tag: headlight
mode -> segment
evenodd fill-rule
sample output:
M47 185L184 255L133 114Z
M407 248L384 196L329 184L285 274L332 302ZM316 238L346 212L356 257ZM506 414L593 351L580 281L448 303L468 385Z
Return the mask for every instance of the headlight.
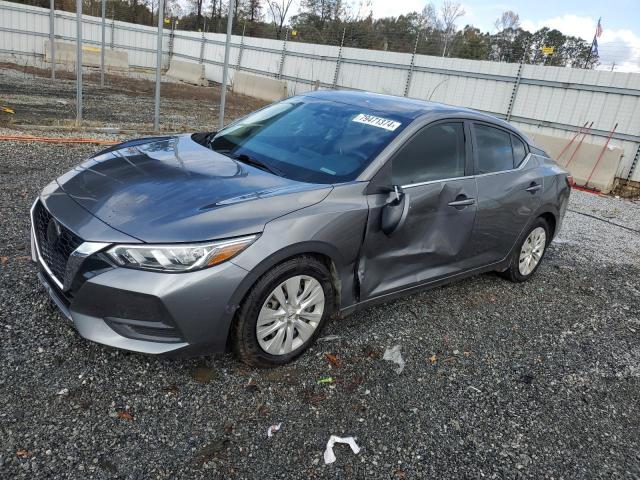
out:
M244 237L220 241L196 244L151 245L147 244L131 245L116 245L105 253L117 264L124 267L148 270L180 272L189 271L214 266L231 258L246 248L256 239L258 235L253 235Z

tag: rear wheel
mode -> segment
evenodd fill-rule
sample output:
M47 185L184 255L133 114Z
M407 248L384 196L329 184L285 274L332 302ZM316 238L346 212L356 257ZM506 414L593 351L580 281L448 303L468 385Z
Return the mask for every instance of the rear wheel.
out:
M244 362L252 366L267 367L281 365L289 362L305 351L315 339L334 310L334 291L330 273L326 266L314 257L304 256L289 260L275 267L258 280L243 303L236 319L232 333L233 348L237 356Z
M544 256L549 240L549 227L546 221L542 218L538 218L529 228L523 239L513 253L511 259L509 266L501 275L506 278L514 282L522 282L527 280L532 276L539 266Z

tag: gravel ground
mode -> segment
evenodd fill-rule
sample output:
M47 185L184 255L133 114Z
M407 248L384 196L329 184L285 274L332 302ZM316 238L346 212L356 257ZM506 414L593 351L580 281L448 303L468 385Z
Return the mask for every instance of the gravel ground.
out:
M73 73L59 71L57 80L53 83L48 77L50 71L29 67L23 68L16 65L0 63L0 105L13 108L15 115L0 113L0 124L72 126L75 122L76 112L76 87ZM104 88L99 88L99 76L95 73L84 77L83 102L83 123L88 126L115 127L126 129L152 129L154 112L155 83L141 78L129 78L107 74ZM199 130L210 130L218 124L220 88L218 84L211 87L198 87L176 82L163 82L161 88L161 128L166 131ZM230 92L227 96L225 115L227 121L255 110L264 105L262 101Z
M250 370L229 356L188 359L162 359L119 351L83 340L54 308L36 279L34 266L29 260L28 210L39 189L97 148L90 146L2 143L0 206L0 478L365 478L485 477L494 478L603 478L640 476L640 232L640 204L574 191L563 228L533 280L517 286L490 273L373 308L331 323L324 334L340 336L318 344L294 364L274 370ZM330 435L354 436L362 449L356 456L345 444L336 447L337 462L325 466L321 454ZM399 375L394 364L382 359L385 349L399 344L407 367ZM282 429L267 439L267 427L282 422ZM324 353L335 354L341 366L332 366ZM318 378L332 376L334 384L317 384Z

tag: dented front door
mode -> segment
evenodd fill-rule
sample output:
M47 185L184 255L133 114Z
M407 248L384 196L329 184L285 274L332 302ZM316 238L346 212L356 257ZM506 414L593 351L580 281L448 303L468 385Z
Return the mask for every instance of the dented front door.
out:
M388 201L388 195L376 194L368 196L370 211L358 272L360 287L360 299L363 300L442 278L474 267L469 246L477 209L477 190L475 178L467 177L457 179L438 181L408 187L404 190L410 203L409 213L403 226L389 237L380 230L381 210Z

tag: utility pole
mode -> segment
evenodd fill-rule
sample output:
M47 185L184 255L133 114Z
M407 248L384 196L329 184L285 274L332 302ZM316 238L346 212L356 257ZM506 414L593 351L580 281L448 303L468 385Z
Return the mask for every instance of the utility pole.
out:
M229 6L226 37L224 61L220 101L219 126L220 131L224 126L224 118L226 98L226 91L228 78L229 60L231 38L233 19L234 6L235 2L234 0L229 0Z
M101 65L100 86L104 88L105 64L105 46L106 24L106 0L102 0L102 10L101 39Z
M55 0L50 0L50 19L49 38L50 44L51 66L51 79L55 81L55 70L56 66L55 57Z
M158 13L157 51L156 52L156 76L155 97L154 120L154 131L159 131L160 125L160 100L161 78L162 54L163 27L164 7L164 0L159 0Z
M82 67L83 63L82 46L82 8L83 4L82 0L76 0L76 27L77 31L76 38L76 126L79 127L82 121Z

